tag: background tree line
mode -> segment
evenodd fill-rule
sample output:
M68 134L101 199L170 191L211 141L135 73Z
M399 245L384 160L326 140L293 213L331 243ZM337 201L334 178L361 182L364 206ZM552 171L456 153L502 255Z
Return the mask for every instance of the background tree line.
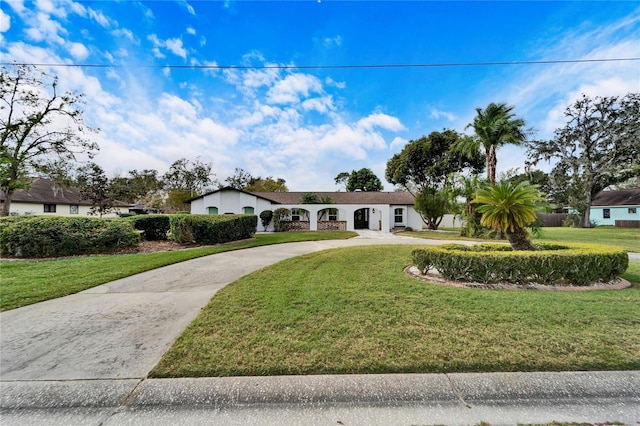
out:
M549 140L536 140L523 119L515 115L513 105L491 103L485 108L476 108L476 117L466 128L474 131L468 135L445 129L411 141L388 161L385 173L387 181L416 195L416 207L429 228L437 228L444 213L465 213L469 223L477 215L474 210L473 196L484 183L495 187L499 148L507 144L527 145L527 165L524 173L511 172L502 179L525 181L537 185L551 205L570 208L578 214L581 226L590 227L589 212L593 198L600 191L609 187L637 181L640 171L640 93L630 93L624 96L596 97L583 96L566 108L564 115L567 121ZM208 190L228 186L247 191L287 191L285 179L254 176L239 168L220 184L212 172L212 164L199 160L178 159L163 176L155 170L134 170L108 179L100 165L90 162L100 148L89 136L99 130L86 125L83 120L84 95L71 92L59 93L57 77L26 65L0 66L0 186L5 198L1 215L9 215L12 196L17 189L28 189L33 176L46 176L63 185L78 185L99 215L108 212L114 200L140 204L169 212L187 209L185 201ZM382 182L369 168L339 173L334 183L344 185L348 191L380 191ZM532 168L545 160L554 166L549 174ZM486 182L480 176L483 170L487 171Z

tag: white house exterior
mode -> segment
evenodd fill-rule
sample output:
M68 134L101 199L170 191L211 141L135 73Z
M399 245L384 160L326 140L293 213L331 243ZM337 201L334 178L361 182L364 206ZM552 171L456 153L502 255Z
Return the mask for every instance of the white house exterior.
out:
M615 225L616 221L640 221L640 188L633 189L602 191L594 198L590 211L590 220L597 225Z
M27 190L18 190L14 192L10 208L10 214L15 215L35 215L68 216L74 217L81 216L88 216L92 206L90 202L82 199L80 192L77 188L69 188L56 185L53 181L43 178L35 178L32 183L31 187ZM127 213L129 205L120 203L120 209ZM0 205L4 203L4 193L0 190ZM117 213L111 213L102 216L105 217L117 217Z
M190 199L192 214L254 214L259 216L263 211L284 208L291 210L292 214L289 218L294 229L321 230L325 229L346 230L366 229L387 232L395 228L411 227L418 230L422 228L423 222L418 212L414 208L414 198L409 192L309 192L314 194L320 199L329 198L334 202L330 204L301 204L301 199L307 192L259 192L251 193L227 187ZM264 230L259 222L258 230L273 231L272 223Z

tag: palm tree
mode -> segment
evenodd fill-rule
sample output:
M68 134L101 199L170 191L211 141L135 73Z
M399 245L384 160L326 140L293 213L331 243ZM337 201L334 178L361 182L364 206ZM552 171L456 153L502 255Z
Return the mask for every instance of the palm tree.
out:
M492 186L496 185L497 149L503 145L508 144L520 145L526 140L527 132L524 128L525 122L523 119L517 118L513 112L514 107L503 103L497 104L491 103L484 109L480 108L476 108L476 116L473 122L466 127L472 127L475 133L475 138L465 138L461 139L457 147L460 151L467 152L473 152L478 150L482 147L484 149L487 167L487 178Z
M479 189L473 202L481 205L476 210L482 214L481 223L493 229L505 231L508 240L513 250L535 250L529 238L526 227L536 221L536 202L543 201L536 186L524 182L514 186L508 182L500 182L499 184Z

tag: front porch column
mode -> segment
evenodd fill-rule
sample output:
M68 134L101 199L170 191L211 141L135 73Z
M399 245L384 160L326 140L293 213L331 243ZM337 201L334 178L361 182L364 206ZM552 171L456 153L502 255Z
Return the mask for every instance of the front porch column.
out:
M318 229L318 211L319 210L310 208L308 211L309 211L309 222L310 230L313 231L317 231Z

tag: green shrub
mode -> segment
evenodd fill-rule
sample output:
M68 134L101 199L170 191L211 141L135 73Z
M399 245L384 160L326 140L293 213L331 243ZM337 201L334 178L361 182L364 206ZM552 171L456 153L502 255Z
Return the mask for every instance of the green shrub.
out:
M265 210L260 213L260 217L263 228L266 230L272 219L274 214L273 211L269 210Z
M39 257L66 256L97 253L104 253L128 247L135 247L139 242L139 236L131 222L121 219L104 219L84 217L55 217L33 216L27 219L12 221L0 220L0 252L3 256L22 257Z
M288 222L284 219L291 215L291 210L284 208L279 208L273 211L273 216L274 232L285 232L289 230Z
M190 215L172 215L170 220L171 224L171 239L180 243L217 244L249 238L255 234L257 226L257 216L253 215Z
M171 228L169 215L137 215L129 218L133 222L135 229L142 231L144 239L149 241L162 240L167 240L170 229Z
M607 282L623 273L628 268L628 256L624 250L600 245L576 244L567 245L549 244L536 245L536 251L513 251L510 246L502 244L485 244L470 246L456 244L446 245L417 249L412 252L413 264L424 273L433 268L437 269L443 276L450 280L489 283L528 284L532 283L561 285L565 284L578 285L587 285L593 282Z

